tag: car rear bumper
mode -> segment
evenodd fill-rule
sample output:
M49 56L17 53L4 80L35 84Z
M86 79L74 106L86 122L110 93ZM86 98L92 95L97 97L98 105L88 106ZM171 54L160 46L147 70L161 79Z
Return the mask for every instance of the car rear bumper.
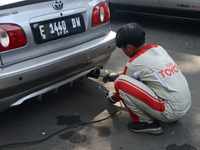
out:
M11 106L19 104L25 100L40 95L72 81L81 77L88 73L92 70L96 68L102 68L105 66L111 55L111 54L116 47L115 42L115 32L110 31L108 34L76 46L67 49L63 49L59 51L53 53L18 63L1 69L0 72L0 92L0 112Z

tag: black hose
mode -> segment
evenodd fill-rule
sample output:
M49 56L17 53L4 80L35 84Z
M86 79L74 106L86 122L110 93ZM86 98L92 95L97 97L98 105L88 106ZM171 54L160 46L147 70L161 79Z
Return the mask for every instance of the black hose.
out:
M79 125L94 123L100 122L105 120L109 118L110 117L111 117L117 113L122 108L122 104L120 101L120 106L115 112L104 118L99 120L93 121L81 122L70 125L52 134L45 138L39 140L26 142L13 143L9 144L2 145L1 144L0 149L3 148L7 147L20 145L31 144L37 143L45 141L49 139L55 135L65 130L74 126Z

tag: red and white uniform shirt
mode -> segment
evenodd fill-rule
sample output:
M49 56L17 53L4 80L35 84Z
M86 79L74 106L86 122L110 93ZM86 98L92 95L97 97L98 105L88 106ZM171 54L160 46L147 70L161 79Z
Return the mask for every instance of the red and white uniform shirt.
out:
M115 82L115 87L116 91L121 98L129 112L133 121L136 122L145 122L150 121L153 119L157 119L166 122L174 121L178 119L184 115L188 110L191 104L191 97L187 82L185 78L179 69L177 65L164 49L161 46L149 44L138 51L127 63L124 70L124 75L121 75Z

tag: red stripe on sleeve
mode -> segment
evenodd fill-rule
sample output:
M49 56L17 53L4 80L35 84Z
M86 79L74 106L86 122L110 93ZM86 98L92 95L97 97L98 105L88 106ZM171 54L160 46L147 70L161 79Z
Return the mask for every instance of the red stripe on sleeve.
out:
M125 66L123 74L126 75L126 73L128 68L129 67Z

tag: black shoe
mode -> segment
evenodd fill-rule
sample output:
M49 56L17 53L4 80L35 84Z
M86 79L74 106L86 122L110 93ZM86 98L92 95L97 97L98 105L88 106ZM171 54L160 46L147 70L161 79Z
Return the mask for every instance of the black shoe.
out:
M159 123L158 120L154 120L152 123L142 122L131 122L127 124L127 128L132 131L135 132L140 133L155 134L159 134L163 132L162 128Z

